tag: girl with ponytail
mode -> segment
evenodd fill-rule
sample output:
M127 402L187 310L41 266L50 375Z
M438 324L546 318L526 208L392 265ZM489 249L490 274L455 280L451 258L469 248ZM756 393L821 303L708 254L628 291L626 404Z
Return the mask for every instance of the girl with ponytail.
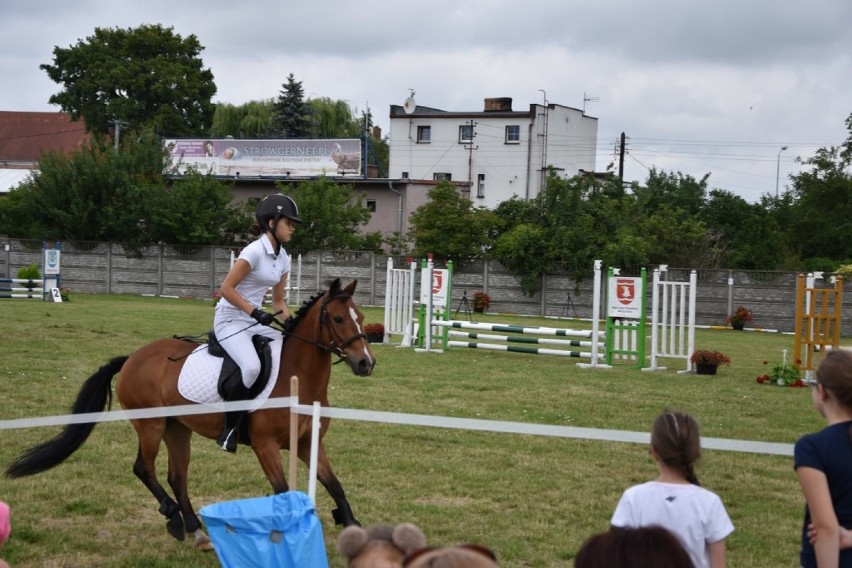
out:
M726 551L725 540L734 527L720 498L714 493L700 486L694 469L700 455L700 435L697 421L691 416L682 412L666 411L657 417L652 427L650 453L656 463L659 474L655 480L633 486L624 492L616 508L611 521L612 526L633 528L653 526L660 526L670 531L681 541L696 568L720 568L726 566Z
M806 501L804 516L800 562L802 567L852 567L852 539L849 534L852 527L852 352L844 350L832 350L825 355L815 374L816 379L807 381L811 389L812 403L828 425L821 431L803 436L794 446L794 467Z

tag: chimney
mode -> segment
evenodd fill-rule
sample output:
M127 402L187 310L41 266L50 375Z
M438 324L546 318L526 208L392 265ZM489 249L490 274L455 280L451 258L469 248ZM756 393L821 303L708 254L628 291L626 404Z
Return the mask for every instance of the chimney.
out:
M488 98L484 99L484 112L512 112L512 97L503 97L501 98Z

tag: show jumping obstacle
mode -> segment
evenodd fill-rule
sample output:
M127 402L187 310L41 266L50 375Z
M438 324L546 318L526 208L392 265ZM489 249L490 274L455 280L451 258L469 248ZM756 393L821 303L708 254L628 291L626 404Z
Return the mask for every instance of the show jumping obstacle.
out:
M448 347L463 347L479 349L486 349L533 354L539 354L583 358L591 358L591 351L585 352L567 349L537 348L512 345L512 343L539 344L566 347L592 347L592 341L586 341L516 336L458 332L450 329L446 333L447 337L466 337L472 339L491 341L506 342L504 344L450 340L445 341ZM448 320L450 321L433 320L432 325L439 327L462 329L469 329L531 335L591 338L593 332L589 330L578 330L531 326L522 326L480 323ZM602 337L604 332L598 332Z
M663 370L667 368L658 365L660 357L685 359L687 365L685 370L678 373L688 373L693 371L693 365L690 359L694 350L697 274L695 270L691 270L689 281L672 281L664 279L668 274L667 265L661 265L653 271L652 292L652 308L650 365L643 370Z
M383 341L388 342L391 334L398 334L402 336L401 346L410 348L412 340L412 328L414 324L414 307L416 272L416 264L412 259L408 269L394 268L393 259L388 257L387 268L384 319L385 336Z
M16 298L35 299L44 300L44 282L30 279L0 278L0 298L7 299Z
M814 352L828 348L838 349L840 336L843 283L843 276L839 274L831 277L834 288L825 287L821 288L816 287L815 281L822 278L822 272L816 272L805 277L802 273L797 276L795 321L794 330L794 358L801 362L799 367L805 371L806 378L812 378L815 369Z
M13 278L0 278L0 299L36 299L57 302L62 302L60 290L60 265L61 243L56 243L49 247L47 242L43 242L42 247L43 253L42 280Z

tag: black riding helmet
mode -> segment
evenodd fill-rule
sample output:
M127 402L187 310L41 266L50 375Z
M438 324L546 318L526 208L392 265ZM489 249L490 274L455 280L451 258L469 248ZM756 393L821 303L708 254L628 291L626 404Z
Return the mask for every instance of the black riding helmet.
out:
M275 227L282 216L296 223L302 222L299 216L298 207L293 199L283 194L273 194L263 198L256 209L255 218L258 223L264 232L269 232L272 236L276 243L276 257L280 250L281 244L275 235ZM268 221L270 220L274 221L271 230Z
M264 230L270 230L266 221L273 220L276 224L281 217L285 217L297 223L302 223L301 219L299 218L298 207L293 199L283 194L273 194L263 198L256 209L255 218Z

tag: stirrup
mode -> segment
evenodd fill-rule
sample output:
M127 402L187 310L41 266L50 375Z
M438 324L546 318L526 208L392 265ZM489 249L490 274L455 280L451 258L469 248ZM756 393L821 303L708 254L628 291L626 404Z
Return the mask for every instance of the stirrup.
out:
M226 432L224 432L217 441L217 443L223 451L230 453L236 453L237 449L236 436L235 438L236 427Z

